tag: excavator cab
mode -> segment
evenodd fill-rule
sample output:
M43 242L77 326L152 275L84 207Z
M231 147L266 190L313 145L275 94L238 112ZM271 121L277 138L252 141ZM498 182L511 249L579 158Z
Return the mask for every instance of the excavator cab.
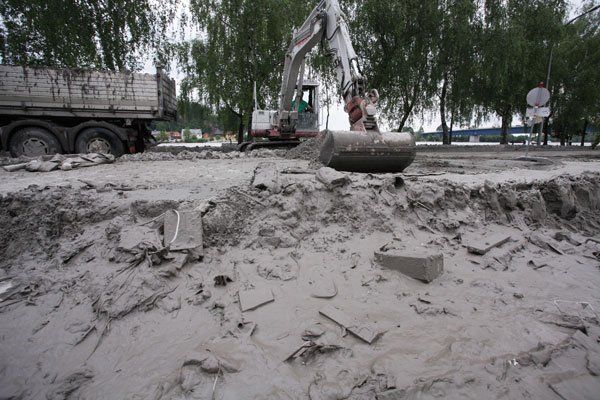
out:
M319 112L320 108L319 97L319 84L316 82L304 82L302 89L303 93L302 103L297 108L294 100L292 103L292 110L298 110L298 120L296 126L296 135L300 137L311 137L316 136L319 132Z

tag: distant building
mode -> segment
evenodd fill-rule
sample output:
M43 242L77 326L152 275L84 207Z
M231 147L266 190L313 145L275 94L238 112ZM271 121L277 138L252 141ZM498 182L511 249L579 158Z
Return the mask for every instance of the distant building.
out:
M181 142L182 140L182 133L180 132L174 131L170 131L172 132L168 132L170 142Z
M195 129L184 128L181 132L182 137L184 136L186 131L190 131L189 132L192 137L201 138L203 137L203 134L202 129Z

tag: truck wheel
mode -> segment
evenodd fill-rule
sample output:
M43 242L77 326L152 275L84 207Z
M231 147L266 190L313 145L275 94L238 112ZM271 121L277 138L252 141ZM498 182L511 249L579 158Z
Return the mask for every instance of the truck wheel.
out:
M59 141L52 133L42 128L36 127L28 127L15 132L11 138L9 145L10 154L14 157L24 156L29 157L37 157L45 155L51 155L63 152Z
M78 135L75 144L75 151L82 154L93 153L111 154L117 157L119 157L124 154L124 146L120 139L112 132L106 129L100 128L95 128L91 129L86 129Z

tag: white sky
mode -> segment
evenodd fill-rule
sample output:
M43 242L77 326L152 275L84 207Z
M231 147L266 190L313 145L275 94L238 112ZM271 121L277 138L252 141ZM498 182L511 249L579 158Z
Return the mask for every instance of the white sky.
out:
M422 125L425 132L434 131L441 124L438 112L432 112L414 116L412 120L406 124L417 131ZM340 101L333 104L330 108L329 129L336 130L347 130L349 126L348 118L343 109L343 105L340 98ZM583 4L585 0L571 0L571 14L573 17ZM480 124L480 127L486 127L499 126L500 122L498 118L493 118ZM323 107L321 111L321 116L320 120L322 121L321 129L325 129L325 122L327 118L327 110ZM182 78L182 74L176 70L176 64L172 69L171 75L179 82ZM153 73L156 70L152 63L152 60L148 60L144 71ZM395 128L394 126L389 126L385 122L380 120L380 127L384 130L389 130ZM183 35L187 40L195 33L190 30ZM522 124L516 117L513 121L513 125ZM171 35L176 35L177 28L171 30ZM183 8L188 4L188 0L183 0ZM178 25L179 18L176 18L175 25ZM526 92L523 95L525 104Z

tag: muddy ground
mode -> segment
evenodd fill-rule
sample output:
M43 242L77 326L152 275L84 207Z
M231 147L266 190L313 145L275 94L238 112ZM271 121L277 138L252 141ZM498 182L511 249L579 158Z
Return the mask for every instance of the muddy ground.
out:
M600 389L600 153L588 150L535 151L538 162L516 160L523 151L497 149L490 151L423 149L404 174L347 174L333 182L302 152L265 151L249 156L236 153L191 153L127 156L113 164L77 170L42 173L0 171L0 249L0 399L427 399L431 398L596 399ZM203 249L186 252L164 249L162 222L171 209L202 214ZM373 254L384 249L402 254L443 255L443 273L428 284L381 266ZM511 238L482 256L468 252L467 245L482 244L498 235ZM352 320L345 329L323 315L332 307L342 311ZM251 295L266 296L255 309L242 311ZM361 339L366 331L374 335L370 344Z

